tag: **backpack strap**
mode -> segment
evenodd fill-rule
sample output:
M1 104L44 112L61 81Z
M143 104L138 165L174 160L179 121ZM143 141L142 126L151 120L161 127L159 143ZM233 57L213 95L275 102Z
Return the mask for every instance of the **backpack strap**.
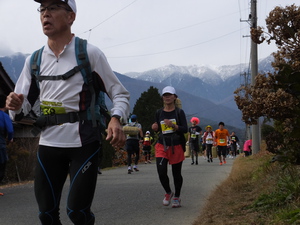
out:
M96 93L94 88L93 81L92 73L88 57L87 50L87 41L76 37L75 40L75 52L76 56L77 64L74 68L62 75L46 76L40 76L40 67L42 58L42 54L44 47L36 51L32 54L30 63L31 65L31 73L32 79L36 81L37 86L39 89L39 82L46 80L67 80L78 72L80 71L82 75L85 84L87 84L92 97L90 105L90 114L93 126L93 127L97 127L97 122L95 110L96 100ZM108 111L106 107L100 109L107 118ZM104 99L104 93L102 93L103 97Z
M40 70L41 58L44 47L44 46L38 50L35 51L32 55L30 61L31 68L31 72L32 80L33 78L36 82L38 88L39 86L38 78L39 76Z
M89 65L90 66L88 61L86 61L83 63L79 64L72 69L62 75L44 76L40 75L40 71L41 57L42 59L41 55L43 51L44 47L42 47L42 48L36 51L32 54L31 61L31 74L33 78L37 81L37 84L39 87L39 83L38 82L40 82L44 80L66 80L68 79L83 69L88 69ZM85 82L87 82L86 79Z
M64 74L62 75L45 76L43 76L41 75L37 77L37 79L40 83L43 80L66 80L68 79L89 65L85 64L82 64L80 65L75 66L75 67Z
M78 65L85 65L81 71L84 81L87 84L92 97L90 105L90 109L93 127L97 127L97 124L95 110L96 97L95 90L93 84L92 72L91 69L88 57L87 50L87 41L77 37L75 39L75 50L77 62Z

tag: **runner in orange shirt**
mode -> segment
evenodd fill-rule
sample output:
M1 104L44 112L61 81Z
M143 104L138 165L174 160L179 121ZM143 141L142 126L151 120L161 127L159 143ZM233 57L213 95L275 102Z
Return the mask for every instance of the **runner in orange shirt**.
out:
M214 141L214 145L217 145L217 153L220 161L220 165L225 164L226 164L226 160L227 144L228 143L230 139L230 135L227 129L224 129L225 124L223 123L225 122L220 122L219 125L219 130L218 128L215 132ZM223 159L222 161L222 157L223 155Z

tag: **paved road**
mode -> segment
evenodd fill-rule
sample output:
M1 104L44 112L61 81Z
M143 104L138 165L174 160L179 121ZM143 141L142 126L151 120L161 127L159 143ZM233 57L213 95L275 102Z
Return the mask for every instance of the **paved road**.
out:
M198 165L191 165L191 159L187 158L184 162L182 171L184 180L181 197L182 201L182 208L174 208L163 206L162 201L164 197L164 191L159 182L155 164L141 164L139 167L140 171L132 173L131 175L127 174L127 167L122 167L103 171L103 174L98 176L98 183L92 209L96 217L96 225L126 225L130 224L141 225L155 225L159 224L188 225L192 224L199 214L200 209L204 206L205 201L211 192L222 180L226 179L230 172L232 167L233 159L228 159L227 165L219 166L216 158L212 164L207 162L201 157ZM4 196L0 196L0 225L36 225L40 224L37 217L37 207L34 196L33 189L33 183L7 188L0 187L1 192L4 192ZM61 216L63 225L70 225L72 224L67 217L65 207L67 191L69 184L66 184L62 198L61 207ZM171 167L169 167L169 174L172 185Z

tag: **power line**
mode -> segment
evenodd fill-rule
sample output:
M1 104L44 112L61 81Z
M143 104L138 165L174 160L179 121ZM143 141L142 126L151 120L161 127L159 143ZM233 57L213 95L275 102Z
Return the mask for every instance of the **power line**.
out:
M241 30L241 29L240 29L233 31L229 33L225 34L215 38L205 41L191 45L179 48L163 51L152 53L138 55L124 56L109 56L106 58L128 58L141 57L155 55L167 53L181 50L193 47L207 43L212 41L217 40L224 37L232 34L237 32ZM244 27L243 29L247 28L248 27Z
M82 33L92 32L91 31L99 26L113 17L119 13L127 8L139 0L134 0L134 1L122 8L120 10L113 14L109 17L98 24L92 28Z
M133 43L149 39L164 35L175 32L186 29L194 27L202 24L207 23L212 21L221 19L221 18L236 14L237 12L234 12L218 17L208 20L203 21L198 23L186 26L172 30L168 31L158 34L147 37L134 40L118 44L102 48L104 50L110 48L119 46Z

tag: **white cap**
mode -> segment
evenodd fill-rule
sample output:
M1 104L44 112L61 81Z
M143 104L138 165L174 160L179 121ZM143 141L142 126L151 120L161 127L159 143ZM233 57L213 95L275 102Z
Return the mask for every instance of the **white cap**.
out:
M146 131L146 134L150 134L150 131Z
M176 93L175 89L173 88L175 87L170 86L166 86L162 91L162 95L164 95L166 93L175 94L173 95L177 96Z
M60 0L63 2L69 5L69 6L75 14L77 12L75 0ZM41 3L47 0L33 0L40 3Z

